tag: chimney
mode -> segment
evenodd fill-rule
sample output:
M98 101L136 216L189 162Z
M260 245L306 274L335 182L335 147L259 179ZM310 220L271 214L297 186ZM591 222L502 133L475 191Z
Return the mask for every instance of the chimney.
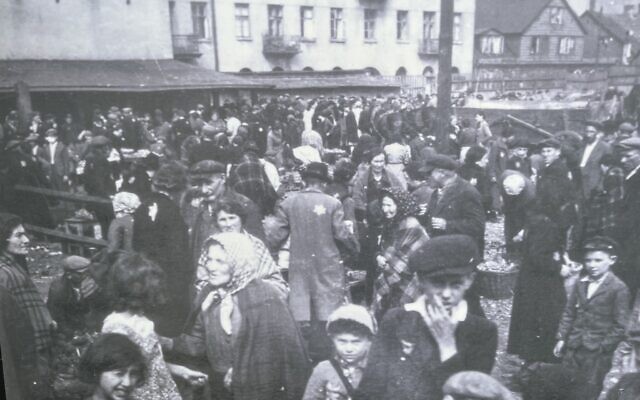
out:
M590 0L589 3L589 10L593 12L597 11L596 10L596 0Z

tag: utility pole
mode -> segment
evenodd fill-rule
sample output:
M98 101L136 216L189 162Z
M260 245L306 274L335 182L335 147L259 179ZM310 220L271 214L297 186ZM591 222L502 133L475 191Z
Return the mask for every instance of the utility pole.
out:
M454 0L440 0L440 9L441 15L440 22L439 45L439 63L438 76L437 99L438 130L437 135L439 144L446 147L447 139L447 129L451 112L451 87L452 81L451 77L452 61L453 31L454 7Z
M28 131L30 122L30 115L32 111L32 107L31 98L29 87L26 83L22 81L18 81L15 85L16 96L17 100L18 122L18 133L22 135L26 135Z

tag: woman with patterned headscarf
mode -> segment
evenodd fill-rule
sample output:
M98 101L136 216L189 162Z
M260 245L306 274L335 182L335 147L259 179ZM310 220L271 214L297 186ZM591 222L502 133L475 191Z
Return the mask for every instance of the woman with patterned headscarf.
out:
M187 326L187 333L174 340L173 351L195 357L206 355L211 367L209 381L213 393L217 394L219 399L249 400L262 399L301 398L310 372L307 358L299 332L285 301L275 287L257 276L256 258L250 238L240 233L225 232L213 236L205 241L203 262L208 274L208 283L201 291L194 311Z
M380 199L384 220L379 251L376 257L376 262L379 274L375 282L372 307L377 317L381 318L387 310L414 301L419 296L418 283L414 274L407 265L410 255L429 239L425 230L415 217L419 209L417 203L409 192L395 188L389 188L381 190Z

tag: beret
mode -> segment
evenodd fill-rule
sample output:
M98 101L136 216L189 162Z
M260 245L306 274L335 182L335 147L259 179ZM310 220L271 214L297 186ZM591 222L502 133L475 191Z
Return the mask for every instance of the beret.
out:
M429 157L425 162L421 172L425 173L429 173L435 169L440 169L449 170L453 171L459 169L459 163L450 157L444 155L436 154L436 155Z
M475 271L475 267L479 261L479 253L478 248L474 240L470 236L457 234L455 235L445 235L432 238L415 251L409 259L408 265L411 270L419 274L427 276L466 275Z
M559 149L563 146L562 145L560 141L554 138L550 138L542 141L538 143L538 147L541 149L546 148L554 148Z
M634 137L633 137L620 141L616 146L622 150L625 150L640 149L640 138Z
M85 270L91 263L89 259L77 255L73 255L65 258L62 262L62 266L65 271L75 271L77 272Z
M618 243L615 240L605 236L596 236L586 240L583 246L583 251L604 251L613 254L617 254L619 247Z
M349 320L360 324L368 328L372 335L375 335L377 331L377 325L375 320L366 308L362 306L354 304L346 304L339 307L330 314L327 321L327 331L333 322L340 320Z
M475 371L465 371L457 373L449 378L445 383L443 387L443 394L453 396L456 398L468 398L488 400L509 400L514 399L513 395L496 379L484 373Z
M621 123L618 129L621 131L626 132L632 132L636 130L635 126L629 122L624 122L622 123Z
M190 169L189 172L190 175L201 175L222 174L226 174L226 166L219 162L212 160L202 160L193 165Z

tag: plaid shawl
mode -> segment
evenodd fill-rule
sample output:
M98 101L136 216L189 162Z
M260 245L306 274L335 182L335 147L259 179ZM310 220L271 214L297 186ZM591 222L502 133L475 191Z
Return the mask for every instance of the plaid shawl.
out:
M584 232L586 238L598 235L611 236L612 230L616 228L617 219L624 196L624 185L625 175L623 170L617 167L609 169L603 179L602 189L595 190L586 205L584 214L585 222Z
M231 173L229 179L228 186L237 192L246 196L258 205L263 215L266 215L271 213L278 197L264 170L264 168L257 157L248 156L244 156L242 161Z
M29 276L27 270L18 264L14 258L6 254L0 254L0 285L7 289L14 298L19 306L25 313L28 317L33 327L37 352L48 352L52 344L52 336L51 327L52 319L48 310L41 296L33 282Z
M406 217L399 222L396 229L392 232L391 243L382 253L387 262L376 281L374 289L374 297L372 305L373 310L377 315L381 315L387 310L415 300L420 295L419 284L415 275L408 267L408 261L411 255L426 242L429 238L425 230L414 217Z

